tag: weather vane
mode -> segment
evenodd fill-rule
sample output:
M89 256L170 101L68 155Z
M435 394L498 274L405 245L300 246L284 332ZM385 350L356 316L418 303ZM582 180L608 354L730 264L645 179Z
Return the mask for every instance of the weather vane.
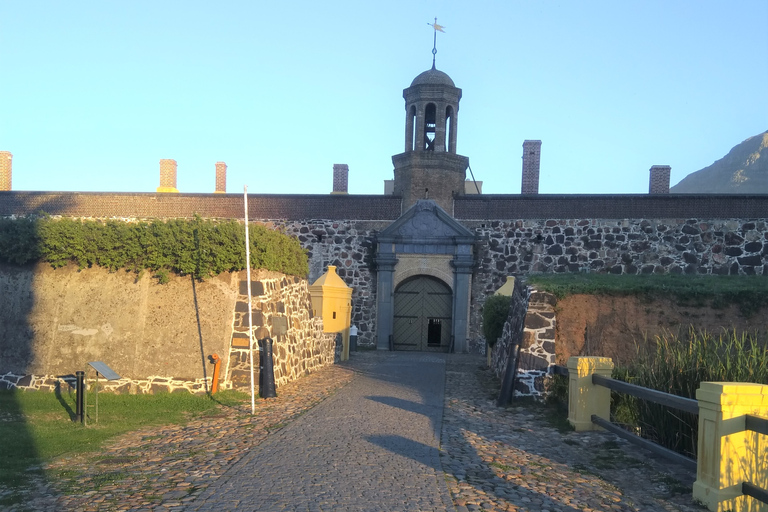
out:
M433 51L432 49L433 58L433 62L432 69L435 69L435 60L437 51L436 48L436 35L438 31L445 33L443 29L444 27L436 23L438 22L436 16L433 24L428 23L428 25L432 26L434 30Z

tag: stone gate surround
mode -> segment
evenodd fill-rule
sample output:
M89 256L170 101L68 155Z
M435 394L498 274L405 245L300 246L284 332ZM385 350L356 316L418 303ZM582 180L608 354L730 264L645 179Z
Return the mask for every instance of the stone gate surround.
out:
M473 246L476 236L452 218L432 200L420 200L396 221L377 236L377 246L375 258L377 265L377 350L389 350L394 324L394 295L397 285L409 277L422 274L435 277L447 284L453 293L452 316L452 347L454 352L468 352L468 318L470 295L471 275L474 265Z

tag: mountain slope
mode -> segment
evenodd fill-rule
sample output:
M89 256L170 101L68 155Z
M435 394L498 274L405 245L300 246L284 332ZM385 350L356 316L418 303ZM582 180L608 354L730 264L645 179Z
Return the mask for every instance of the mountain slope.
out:
M676 185L670 188L670 193L768 194L768 131L761 134L751 137L734 147L726 156L707 167L688 175Z

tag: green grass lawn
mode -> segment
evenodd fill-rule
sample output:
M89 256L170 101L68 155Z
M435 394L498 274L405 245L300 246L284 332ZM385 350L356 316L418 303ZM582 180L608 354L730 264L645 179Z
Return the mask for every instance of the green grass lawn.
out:
M88 407L89 422L87 426L72 421L76 406L74 392L55 393L40 391L3 390L0 394L0 488L18 488L27 484L33 476L43 474L41 464L63 454L96 451L109 439L126 432L150 425L178 424L214 412L221 405L236 405L248 399L247 394L230 391L220 392L212 399L206 395L195 395L184 393L145 395L118 395L106 393L99 393L99 423L95 424L95 411L93 407ZM89 393L89 402L94 403L94 394Z
M665 275L621 275L586 273L580 274L571 273L567 274L535 274L527 277L528 282L537 288L551 293L560 298L575 294L598 294L622 296L633 295L648 299L669 298L684 306L709 306L720 309L735 304L744 316L749 317L764 307L768 307L768 276Z

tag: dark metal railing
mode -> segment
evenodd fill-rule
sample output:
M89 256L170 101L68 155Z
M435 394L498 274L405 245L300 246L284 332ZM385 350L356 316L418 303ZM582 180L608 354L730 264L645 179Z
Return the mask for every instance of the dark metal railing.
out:
M592 373L592 383L616 391L628 394L651 402L670 407L694 414L698 414L698 402L694 399L685 398L628 383ZM695 471L697 464L695 460L668 449L654 442L641 437L605 419L592 414L591 422L632 443L684 466L689 469ZM568 376L570 372L566 366L552 365L552 374Z
M768 418L761 417L747 414L745 424L745 429L748 430L765 435L768 435Z
M618 436L644 448L656 454L666 458L684 466L689 470L696 471L697 467L697 461L663 447L656 443L638 436L606 420L595 415L591 415L591 422L613 433Z
M744 495L747 495L764 503L768 504L768 491L761 488L755 486L747 482L743 482L741 490Z
M593 374L592 379L593 384L603 386L613 390L628 394L648 401L694 414L699 414L698 400L683 397L639 386L622 381Z
M745 418L745 430L754 432L765 435L768 435L768 418L761 417L747 414ZM768 491L756 486L749 482L742 482L742 493L762 502L768 504Z
M693 414L699 415L699 408L697 400L666 393L595 374L592 374L592 383L619 392L628 394L638 398ZM658 444L638 436L605 419L592 414L591 419L593 423L618 436L694 471L697 469L697 461L666 448ZM751 431L768 436L768 418L746 414L745 423L745 430ZM741 488L743 494L768 504L768 491L744 481ZM558 365L552 365L552 374L557 375L569 376L569 368Z

